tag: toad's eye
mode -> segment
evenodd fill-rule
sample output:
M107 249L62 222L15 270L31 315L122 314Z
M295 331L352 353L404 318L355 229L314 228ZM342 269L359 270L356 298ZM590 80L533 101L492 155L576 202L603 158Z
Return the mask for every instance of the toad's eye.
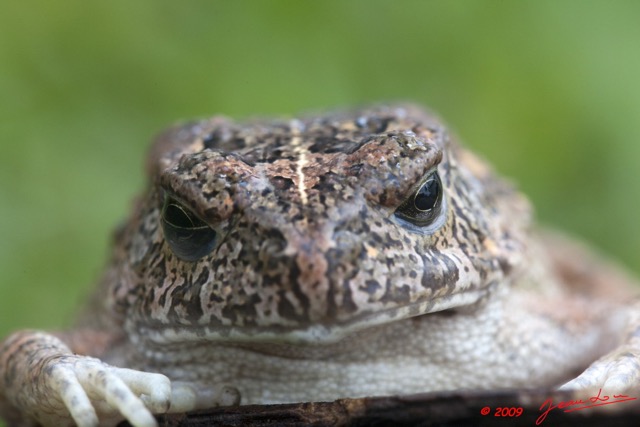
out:
M425 232L433 231L433 227L440 227L443 214L443 193L442 184L437 171L433 171L416 191L405 201L398 207L395 213L396 218L413 225Z
M211 252L215 246L216 242L216 232L209 226L188 210L171 198L166 198L162 213L162 226L165 238L174 254L179 258L186 261L195 261L203 257Z

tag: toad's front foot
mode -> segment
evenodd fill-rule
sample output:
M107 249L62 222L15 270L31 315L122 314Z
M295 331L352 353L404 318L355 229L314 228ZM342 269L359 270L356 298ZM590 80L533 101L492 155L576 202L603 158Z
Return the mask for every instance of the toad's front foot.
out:
M165 375L115 367L107 364L96 358L74 354L59 338L48 334L37 332L14 333L0 348L0 393L0 399L5 399L21 417L34 419L44 426L111 426L124 419L136 427L150 427L158 425L152 414L189 411L201 407L236 404L240 401L238 391L230 387L205 388L178 382L172 384Z
M610 395L624 395L640 399L640 300L637 300L627 308L626 330L624 334L625 338L619 346L593 363L583 373L573 380L563 385L560 389L590 392L596 395L600 392Z
M560 389L567 390L584 391L596 395L600 391L609 395L624 395L640 398L640 342L636 343L631 342L623 345L596 361L579 376L563 385Z
M48 423L58 424L56 419L66 418L65 407L78 426L94 426L107 423L124 418L137 427L151 427L157 425L152 413L166 413L171 406L171 385L169 379L163 375L112 367L94 358L72 355L65 355L48 360L44 369L43 388L48 388L63 402L65 409L55 404L50 407L55 413L42 413L37 417Z
M66 407L78 426L113 425L124 418L134 427L150 427L158 425L152 414L187 412L199 408L239 404L240 397L236 389L226 386L205 389L186 383L177 382L173 383L164 375L114 367L93 358L77 356L65 356L51 367L54 390L59 393Z

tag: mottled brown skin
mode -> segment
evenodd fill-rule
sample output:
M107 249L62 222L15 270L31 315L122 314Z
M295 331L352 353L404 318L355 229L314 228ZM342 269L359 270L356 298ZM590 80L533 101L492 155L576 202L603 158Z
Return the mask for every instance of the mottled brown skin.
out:
M322 326L328 329L320 334L342 333L387 311L392 318L425 312L440 299L472 290L480 296L512 269L511 252L520 251L528 215L526 203L517 193L482 170L474 180L464 179L465 171L451 157L460 149L449 142L447 133L438 123L417 112L402 118L394 117L391 110L382 109L377 117L367 111L369 122L358 125L358 115L347 121L343 115L315 117L299 123L305 130L297 149L289 121L239 124L219 118L168 131L159 138L164 151L152 160L151 170L159 171L154 188L121 238L113 275L105 287L121 323L127 321L149 329L209 325L214 335L261 335L273 331L280 336ZM162 204L168 193L215 229L220 237L215 250L195 263L186 263L176 258L166 246L159 226ZM449 189L447 222L435 232L426 235L399 224L393 213L438 163L444 186ZM297 168L300 163L299 150L305 150L304 197L301 193Z
M284 120L258 120L239 123L220 117L176 127L158 137L147 165L151 185L117 235L112 259L78 329L55 336L28 330L9 337L0 349L0 409L13 421L32 419L51 425L70 422L69 412L80 425L106 424L124 416L135 425L153 425L148 412L178 411L221 404L290 402L467 388L478 389L556 385L575 376L597 358L616 348L568 386L585 390L607 386L613 391L638 391L638 304L630 302L633 281L570 240L532 230L529 203L480 160L454 142L440 122L416 106L393 105ZM189 246L185 255L170 230L186 216L200 227L194 234L208 239ZM416 197L428 184L439 189L432 209L416 210ZM64 395L76 379L79 387Z

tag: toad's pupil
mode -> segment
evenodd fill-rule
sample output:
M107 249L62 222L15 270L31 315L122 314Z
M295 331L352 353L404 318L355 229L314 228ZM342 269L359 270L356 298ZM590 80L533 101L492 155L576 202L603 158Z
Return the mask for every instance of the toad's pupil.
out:
M440 188L438 179L432 176L425 182L416 195L414 199L414 204L416 208L420 211L427 211L431 209L436 205L439 196Z
M194 228L195 226L192 220L188 214L180 207L174 204L168 204L165 208L164 215L164 219L171 224L176 227L188 229L190 228Z

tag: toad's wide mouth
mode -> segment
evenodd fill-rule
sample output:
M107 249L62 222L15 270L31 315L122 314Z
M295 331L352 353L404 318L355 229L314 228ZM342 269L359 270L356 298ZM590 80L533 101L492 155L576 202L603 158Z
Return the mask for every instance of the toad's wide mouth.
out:
M353 333L400 320L459 307L469 306L477 302L488 293L488 289L478 289L473 291L447 295L426 301L418 302L373 313L363 313L349 320L332 323L328 322L309 325L290 326L278 325L244 327L228 325L211 324L185 325L139 322L129 320L125 326L133 341L150 345L161 345L200 342L254 343L325 344L335 343L344 339Z

